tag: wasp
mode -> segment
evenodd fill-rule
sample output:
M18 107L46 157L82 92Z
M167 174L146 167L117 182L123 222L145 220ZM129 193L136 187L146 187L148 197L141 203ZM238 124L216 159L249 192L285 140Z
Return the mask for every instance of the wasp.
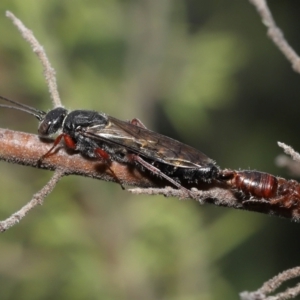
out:
M69 111L63 107L57 107L47 112L42 111L18 102L0 96L2 100L14 104L13 106L1 104L0 107L20 110L34 116L39 120L38 133L39 137L46 138L58 134L50 150L41 157L40 162L55 153L55 149L60 143L62 139L66 147L74 150L80 153L85 157L98 159L104 162L108 165L113 161L136 166L143 171L145 170L166 180L173 185L191 195L190 191L182 186L182 183L195 184L199 181L206 182L210 182L217 177L219 170L214 161L198 150L192 147L168 137L147 129L137 118L130 121L122 121L104 113L90 110L77 110Z

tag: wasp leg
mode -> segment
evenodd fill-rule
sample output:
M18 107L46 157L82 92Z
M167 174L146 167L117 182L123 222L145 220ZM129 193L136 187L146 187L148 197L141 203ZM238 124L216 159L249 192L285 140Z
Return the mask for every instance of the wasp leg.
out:
M43 155L42 155L38 161L38 165L40 165L44 159L54 154L54 150L60 142L62 138L64 139L65 143L68 148L74 149L76 148L76 144L70 136L64 133L63 133L58 136L57 137L54 142L53 146Z
M137 162L145 168L154 174L161 177L165 179L169 182L175 186L180 190L181 190L188 195L193 198L195 198L195 195L189 190L184 187L179 183L168 176L162 172L157 168L151 164L150 164L140 157L140 156L133 154L130 155L130 160L133 161Z
M104 150L100 148L96 148L98 149L95 149L95 153L106 165L106 166L110 171L112 175L115 179L117 183L119 183L122 189L125 190L125 188L120 180L115 173L110 167L111 161L109 154Z

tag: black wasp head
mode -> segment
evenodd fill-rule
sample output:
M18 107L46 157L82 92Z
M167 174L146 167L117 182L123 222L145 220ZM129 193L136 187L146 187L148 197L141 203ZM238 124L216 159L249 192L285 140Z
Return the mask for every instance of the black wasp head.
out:
M39 136L46 137L58 132L63 126L64 121L68 113L68 111L64 108L62 107L58 107L48 112L41 121L38 128L38 132Z

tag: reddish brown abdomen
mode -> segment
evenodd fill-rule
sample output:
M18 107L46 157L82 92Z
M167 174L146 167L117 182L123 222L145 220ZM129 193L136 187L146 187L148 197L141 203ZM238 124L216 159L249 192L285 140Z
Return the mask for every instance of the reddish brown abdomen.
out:
M256 171L241 171L236 173L234 180L236 188L240 190L246 194L249 194L255 197L268 199L276 196L278 187L278 179L274 176L269 174Z

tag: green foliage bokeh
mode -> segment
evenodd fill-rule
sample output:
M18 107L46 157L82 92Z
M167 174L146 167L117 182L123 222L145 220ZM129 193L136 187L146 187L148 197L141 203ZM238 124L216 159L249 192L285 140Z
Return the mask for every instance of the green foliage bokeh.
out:
M0 94L44 110L52 108L40 63L28 45L4 13L9 9L29 27L44 47L57 74L59 90L64 105L68 108L96 109L125 120L137 117L148 127L192 145L216 160L221 167L257 169L287 176L274 166L274 158L280 151L276 146L277 139L298 147L298 104L296 100L299 78L272 43L266 37L265 30L253 7L246 1L212 1L149 0L139 1L106 0L70 1L5 0L0 2ZM298 224L257 214L212 207L161 197L132 196L117 185L84 178L70 177L61 181L42 207L38 207L16 226L0 236L0 299L200 299L237 299L239 291L256 288L265 280L286 268L297 265L297 242ZM1 194L0 217L4 219L23 205L52 175L48 172L2 163L0 178ZM272 7L293 45L297 46L295 7L299 4L273 2ZM1 126L35 133L37 125L33 117L17 112L0 110ZM291 251L283 255L284 246Z

